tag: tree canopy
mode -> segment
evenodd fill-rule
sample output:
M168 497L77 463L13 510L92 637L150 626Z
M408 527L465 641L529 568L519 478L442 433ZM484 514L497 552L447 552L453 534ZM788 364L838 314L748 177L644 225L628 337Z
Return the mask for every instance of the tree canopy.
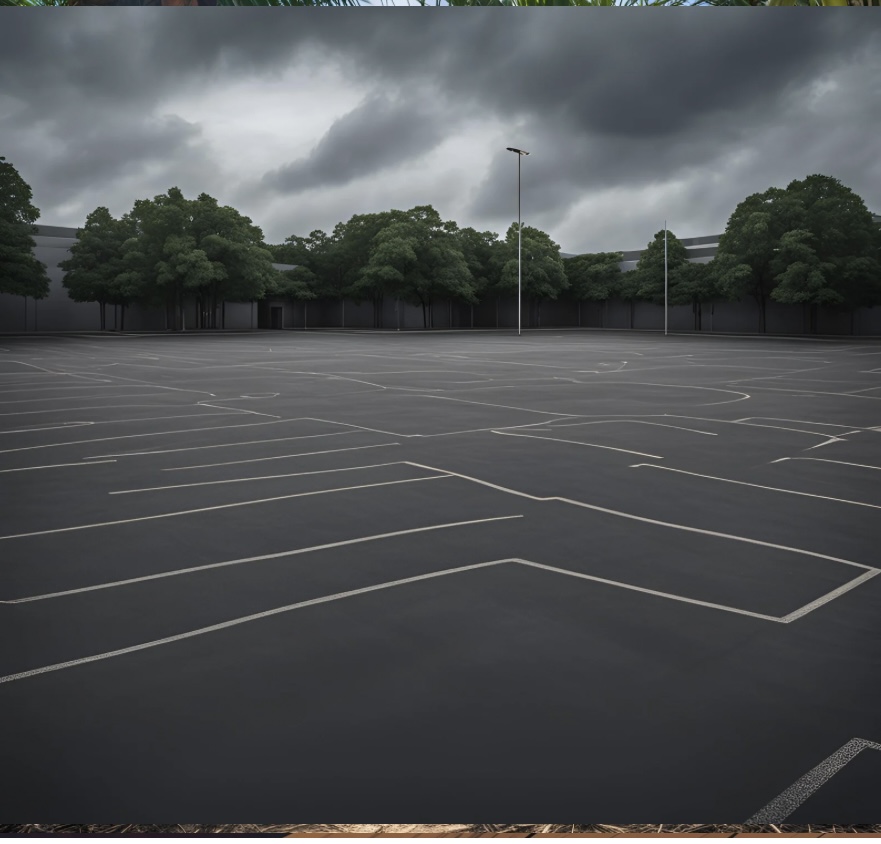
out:
M10 162L0 155L0 292L42 299L48 295L50 284L45 265L38 261L34 254L35 243L33 236L37 230L34 224L40 215L39 209L32 204L32 192L30 187Z
M786 189L774 188L748 197L737 206L726 226L711 272L722 295L734 301L750 294L760 306L759 331L766 331L766 307L768 299L788 303L802 303L811 306L812 323L815 327L816 306L834 304L852 308L881 301L881 236L862 200L851 190L832 177L816 175L789 183Z

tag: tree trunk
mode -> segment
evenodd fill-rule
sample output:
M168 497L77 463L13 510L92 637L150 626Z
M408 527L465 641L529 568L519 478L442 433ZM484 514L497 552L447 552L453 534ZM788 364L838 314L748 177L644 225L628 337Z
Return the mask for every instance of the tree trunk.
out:
M634 319L635 301L631 299L630 304L630 329L632 330L634 327Z
M225 298L221 303L221 328L225 330Z
M422 300L423 324L423 329L427 329L428 326L427 317L426 303Z
M496 300L496 329L498 329L499 325L499 298L497 295Z
M603 301L601 316L601 328L605 327L608 299L604 300Z
M105 308L105 304L103 301L99 301L100 326L100 330L103 331L105 330L106 320Z
M698 300L697 307L697 330L702 332L702 303Z
M120 331L124 331L124 327L126 308L127 307L125 303L120 305Z

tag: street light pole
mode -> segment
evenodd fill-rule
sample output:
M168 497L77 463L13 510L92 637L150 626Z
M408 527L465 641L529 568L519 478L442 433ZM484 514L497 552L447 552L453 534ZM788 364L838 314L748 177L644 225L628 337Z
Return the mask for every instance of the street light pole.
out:
M665 336L667 336L668 326L667 300L668 298L668 280L667 257L667 224L665 219L664 240L665 251L664 253L665 261L664 292L664 312Z
M512 151L518 154L518 337L521 333L522 269L521 249L522 243L521 202L521 165L520 163L522 156L530 154L528 152L515 148L508 147L507 150Z

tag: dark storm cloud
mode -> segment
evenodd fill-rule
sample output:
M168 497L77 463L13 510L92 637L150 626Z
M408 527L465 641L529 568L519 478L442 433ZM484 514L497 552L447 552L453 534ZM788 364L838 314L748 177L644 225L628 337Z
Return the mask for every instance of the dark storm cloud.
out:
M78 135L79 143L73 146L60 148L57 155L46 163L42 177L52 185L62 198L81 188L94 184L97 179L109 180L119 176L132 177L147 169L174 159L176 154L199 138L199 129L176 116L167 116L162 118L120 122L101 120L85 126Z
M504 146L520 146L534 153L523 162L524 220L551 227L591 195L627 196L606 214L633 227L624 249L645 242L658 227L643 222L642 204L679 202L691 227L718 229L745 194L818 171L835 176L858 191L874 211L881 210L881 161L873 140L881 119L881 17L864 14L798 15L774 10L596 10L573 8L451 11L430 9L278 10L270 15L243 8L210 15L143 14L152 10L79 8L55 15L7 8L0 35L0 149L31 182L47 223L55 207L69 207L85 185L99 186L128 209L135 197L160 192L175 183L218 195L225 189L247 199L247 213L260 223L260 210L302 190L332 186L324 213L348 220L353 202L369 193L393 208L405 180L394 169L429 153L438 143L470 137L456 212L462 224L505 229L516 202L516 161ZM244 94L293 69L319 81L326 67L330 79L341 79L348 110L354 94L365 101L347 114L330 95L326 111L310 113L301 151L266 157L259 148L246 150L263 179L222 169L208 117L188 118L187 105L202 95L239 87L218 123L235 123ZM425 164L426 203L450 194L445 184L430 188L430 174L449 165L434 158ZM277 109L289 107L281 92Z
M308 156L266 174L262 183L277 192L292 193L324 185L340 185L402 163L424 154L443 139L440 116L431 114L417 104L393 101L381 95L369 97L356 108L335 122Z

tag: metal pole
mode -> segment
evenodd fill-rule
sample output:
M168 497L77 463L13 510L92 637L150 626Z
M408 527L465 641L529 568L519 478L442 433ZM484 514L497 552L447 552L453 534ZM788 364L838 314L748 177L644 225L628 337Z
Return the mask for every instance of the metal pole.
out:
M667 301L668 278L667 269L667 225L665 219L664 242L665 251L664 254L665 261L664 290L664 316L665 336L667 336L668 326Z
M522 156L518 154L518 336L521 336L521 301L522 297L521 290L521 273L522 269L521 258L521 245L522 235L521 212L521 192L520 188L521 170L521 160Z

